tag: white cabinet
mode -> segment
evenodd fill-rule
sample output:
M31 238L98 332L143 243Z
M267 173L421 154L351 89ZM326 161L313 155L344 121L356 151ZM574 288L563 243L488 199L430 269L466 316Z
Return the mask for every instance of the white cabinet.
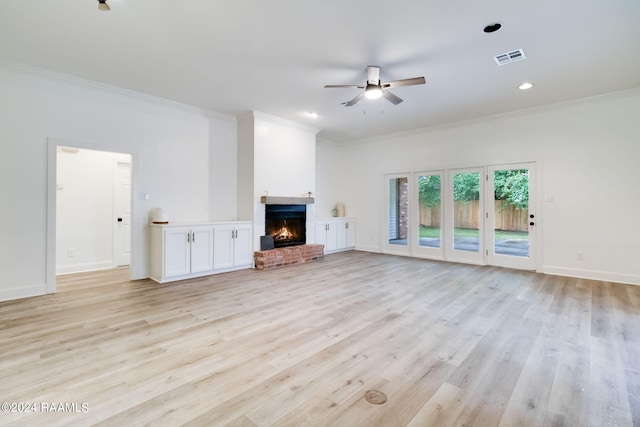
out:
M161 283L201 276L244 268L250 268L253 262L252 245L252 227L251 222L187 224L150 225L151 243L150 278Z
M317 219L316 224L316 243L323 244L325 253L329 253L353 249L355 246L355 219L351 218L340 217L340 218Z
M159 282L163 282L206 274L213 272L213 246L214 230L213 226L201 225L200 226L152 227L151 232L151 278Z
M214 226L214 270L227 270L251 266L253 260L252 253L252 228L250 223L228 223Z

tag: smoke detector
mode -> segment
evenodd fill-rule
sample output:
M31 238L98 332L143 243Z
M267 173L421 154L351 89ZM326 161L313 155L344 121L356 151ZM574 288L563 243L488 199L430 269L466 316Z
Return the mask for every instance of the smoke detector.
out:
M500 66L514 62L526 59L523 49L518 49L512 51L494 56L494 59L498 66Z

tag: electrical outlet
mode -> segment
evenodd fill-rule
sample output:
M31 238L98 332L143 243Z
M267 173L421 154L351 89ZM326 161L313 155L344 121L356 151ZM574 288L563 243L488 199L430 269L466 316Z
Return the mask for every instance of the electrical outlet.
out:
M582 252L577 252L577 261L584 261L584 253Z
M75 249L71 248L69 250L68 248L67 255L70 259L71 258L75 257Z

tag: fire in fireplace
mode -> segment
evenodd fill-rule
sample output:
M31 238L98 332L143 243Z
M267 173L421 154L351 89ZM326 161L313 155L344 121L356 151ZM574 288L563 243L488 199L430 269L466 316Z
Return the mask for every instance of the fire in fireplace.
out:
M265 234L273 236L274 247L281 247L298 245L302 245L306 243L306 205L265 204Z

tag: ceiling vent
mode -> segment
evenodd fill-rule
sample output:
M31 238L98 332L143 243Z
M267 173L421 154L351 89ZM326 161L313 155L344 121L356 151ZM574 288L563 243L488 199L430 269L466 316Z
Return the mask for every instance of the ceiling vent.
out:
M524 52L521 48L516 50L494 56L494 59L498 66L507 64L521 60L526 59Z

